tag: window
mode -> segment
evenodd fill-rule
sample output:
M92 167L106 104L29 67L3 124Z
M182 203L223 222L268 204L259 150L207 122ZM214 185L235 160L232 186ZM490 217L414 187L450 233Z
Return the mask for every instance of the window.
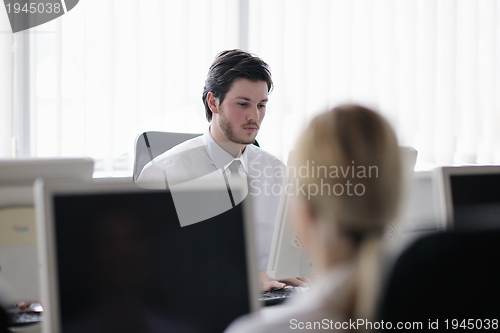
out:
M14 112L25 112L29 121L29 140L20 142L31 156L67 156L88 155L94 158L98 175L132 175L133 139L145 129L181 132L203 132L207 126L201 96L207 70L216 54L225 49L240 47L258 55L271 65L275 85L258 139L263 148L284 159L308 120L316 114L341 102L356 102L379 109L395 127L401 144L413 146L419 151L418 168L423 169L438 165L474 163L500 163L500 98L496 93L500 85L500 6L493 0L472 1L460 0L405 1L387 0L238 0L175 0L85 0L61 18L30 30L29 55L29 85L14 89L29 89L29 108L14 108ZM0 147L10 146L4 134L0 139ZM3 114L2 119L14 121Z

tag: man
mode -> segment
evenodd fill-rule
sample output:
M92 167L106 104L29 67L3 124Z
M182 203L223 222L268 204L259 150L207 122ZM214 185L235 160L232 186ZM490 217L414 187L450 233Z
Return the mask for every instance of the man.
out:
M207 120L211 123L204 135L185 142L157 157L144 168L139 177L138 182L147 182L156 181L159 185L166 184L171 187L194 179L209 178L223 178L229 188L231 181L238 177L246 178L249 185L248 193L254 197L252 211L254 216L260 284L262 290L285 287L285 283L274 280L265 275L279 200L279 195L273 195L271 189L274 184L282 185L284 165L278 158L253 145L265 115L268 95L273 86L269 66L259 58L241 50L222 51L215 59L209 70L202 96ZM230 195L233 208L245 197L234 197ZM285 282L292 285L303 285L299 279L290 279Z

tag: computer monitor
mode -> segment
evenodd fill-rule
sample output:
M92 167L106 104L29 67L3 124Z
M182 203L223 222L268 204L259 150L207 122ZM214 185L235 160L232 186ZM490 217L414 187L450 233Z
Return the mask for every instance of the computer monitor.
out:
M411 184L405 216L405 224L403 227L403 232L422 231L437 231L436 202L433 181L433 171L420 171L414 173L413 179Z
M441 231L443 231L438 229L436 210L437 205L434 192L433 179L433 171L420 171L414 173L408 196L408 202L403 216L401 228L401 244L399 248L399 253L401 253L418 239L427 235Z
M295 231L290 220L289 213L290 196L283 191L280 200L273 236L267 271L267 275L277 280L311 275L313 269L311 260L309 259L304 250L303 244L299 236ZM286 184L289 184L290 180L285 180Z
M39 300L39 288L36 237L35 216L33 206L33 184L36 178L40 177L62 181L88 180L92 178L94 163L91 158L36 158L26 159L0 159L0 279L3 286L4 293L8 293L8 301L16 302L20 301Z
M383 239L385 250L390 256L398 253L400 249L403 229L408 223L405 213L407 211L409 198L412 186L413 176L418 154L417 150L412 147L406 146L400 146L401 168L401 181L402 183L400 196L397 205L397 214L395 218L388 223Z
M121 183L116 181L111 183L71 184L37 184L36 198L39 232L42 291L42 301L45 307L43 326L44 332L60 333L91 332L222 332L232 320L259 307L252 228L248 198L241 204L207 220L181 227L170 190L147 190L127 181ZM207 203L213 205L214 199L227 197L227 188L211 182L199 182L178 190L198 196L203 192L208 199ZM204 210L203 202L199 202L193 209Z
M289 196L283 190L273 236L273 240L267 270L267 274L274 279L282 279L306 276L311 274L313 270L313 264L304 251L304 246L299 236L294 230L290 220L288 212L289 208ZM397 252L401 239L401 220L407 203L407 199L412 180L417 157L417 152L413 147L400 147L402 163L402 193L398 203L399 213L397 218L389 223L384 239L388 251L393 252ZM289 161L295 157L292 151L289 156Z
M436 192L439 203L438 222L442 229L460 231L491 229L500 229L500 166L461 166L459 167L443 167L435 169L434 174L436 178Z

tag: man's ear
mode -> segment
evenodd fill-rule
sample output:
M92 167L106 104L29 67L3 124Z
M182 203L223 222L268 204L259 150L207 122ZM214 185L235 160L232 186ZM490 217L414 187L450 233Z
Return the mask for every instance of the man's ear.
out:
M215 95L210 90L207 95L207 103L212 113L217 114L219 113L218 108L219 103L219 99L215 97Z

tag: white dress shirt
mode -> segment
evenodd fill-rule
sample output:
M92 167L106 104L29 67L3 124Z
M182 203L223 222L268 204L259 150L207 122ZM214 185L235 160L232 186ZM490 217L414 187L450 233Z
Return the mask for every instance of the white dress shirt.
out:
M343 304L343 298L346 284L353 275L353 267L351 263L345 263L334 268L329 273L322 277L318 283L305 293L290 299L283 305L263 309L257 312L241 317L233 322L224 333L278 333L304 331L309 332L318 332L335 331L335 324L340 325L350 321L341 315L341 311Z
M167 185L171 189L180 184L199 179L214 179L231 184L233 180L229 167L235 159L240 161L239 171L240 177L247 180L247 191L252 197L252 211L257 251L257 263L259 270L266 270L269 257L272 238L285 171L285 165L275 156L253 145L247 145L243 153L236 159L219 146L212 137L208 128L204 135L187 141L176 146L155 158L145 166L137 180L141 187L147 183L148 188L166 189ZM236 206L247 194L243 192L243 197L237 195L234 199Z

